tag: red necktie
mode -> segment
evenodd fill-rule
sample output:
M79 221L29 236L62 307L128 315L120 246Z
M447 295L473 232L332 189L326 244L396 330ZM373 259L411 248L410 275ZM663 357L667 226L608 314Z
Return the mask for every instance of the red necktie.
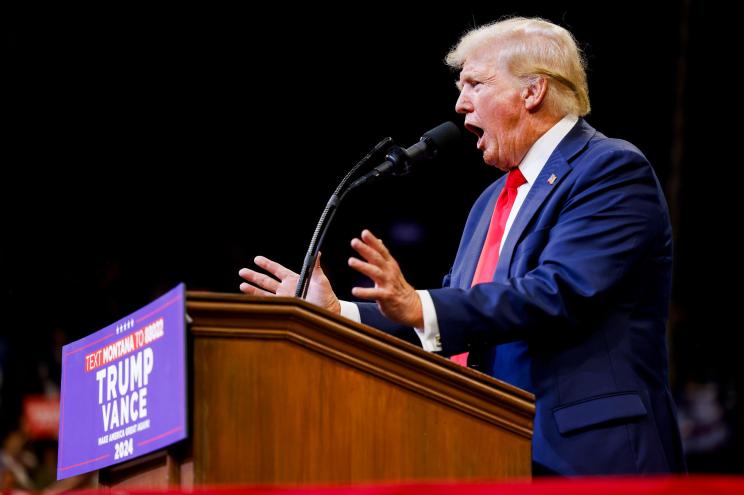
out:
M510 171L504 187L497 198L488 231L474 275L471 286L481 283L492 281L499 258L499 251L507 220L517 195L517 188L527 182L519 169L515 168ZM450 359L466 367L468 354L453 355Z

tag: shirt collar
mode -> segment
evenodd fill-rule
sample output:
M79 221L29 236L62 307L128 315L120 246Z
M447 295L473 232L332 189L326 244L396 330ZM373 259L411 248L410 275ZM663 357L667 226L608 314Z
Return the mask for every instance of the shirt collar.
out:
M534 183L539 174L551 155L558 145L574 126L578 122L578 117L569 113L559 121L550 129L541 136L531 147L523 159L518 168L530 185Z

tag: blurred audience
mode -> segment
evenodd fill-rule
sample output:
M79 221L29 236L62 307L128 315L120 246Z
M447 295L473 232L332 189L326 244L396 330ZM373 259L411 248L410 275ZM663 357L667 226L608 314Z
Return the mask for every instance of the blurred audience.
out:
M735 384L714 380L699 380L690 379L684 386L677 400L679 405L678 414L680 429L690 472L724 473L744 473L744 466L735 446L739 445L742 428L742 421Z
M17 489L28 490L35 490L37 488L33 481L30 473L38 467L38 460L34 454L28 448L26 435L20 430L15 430L8 433L2 440L2 448L0 451L0 489L5 490L13 490Z

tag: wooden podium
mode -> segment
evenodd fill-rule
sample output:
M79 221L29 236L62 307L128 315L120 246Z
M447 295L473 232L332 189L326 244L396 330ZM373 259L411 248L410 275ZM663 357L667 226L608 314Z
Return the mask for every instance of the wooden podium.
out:
M372 328L332 314L303 301L291 298L259 298L235 294L187 293L189 368L189 439L164 450L98 471L100 487L183 486L226 484L284 485L523 478L531 475L531 441L534 400L531 394L478 372L463 367Z

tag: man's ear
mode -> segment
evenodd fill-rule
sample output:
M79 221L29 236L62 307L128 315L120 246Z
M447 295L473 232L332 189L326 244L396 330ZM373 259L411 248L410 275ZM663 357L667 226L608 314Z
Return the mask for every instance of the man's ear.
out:
M529 79L527 85L522 90L521 94L526 110L532 112L538 110L543 103L548 91L548 81L546 77L542 76L534 76Z

